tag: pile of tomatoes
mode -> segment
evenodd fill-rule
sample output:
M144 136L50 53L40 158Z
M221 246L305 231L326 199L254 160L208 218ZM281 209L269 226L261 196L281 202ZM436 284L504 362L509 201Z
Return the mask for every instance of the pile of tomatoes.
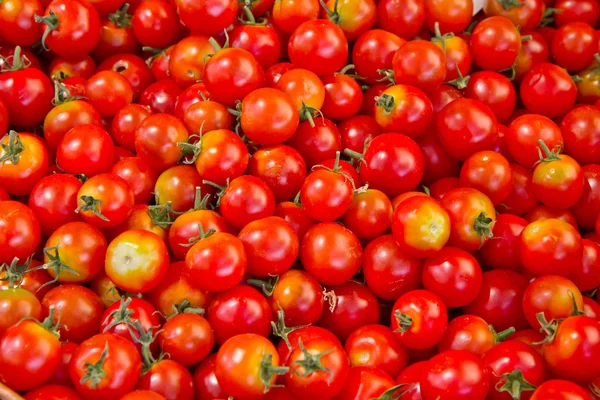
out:
M600 0L487 0L479 13L469 0L8 0L0 0L0 398L34 400L256 400L512 400L600 400L600 31Z

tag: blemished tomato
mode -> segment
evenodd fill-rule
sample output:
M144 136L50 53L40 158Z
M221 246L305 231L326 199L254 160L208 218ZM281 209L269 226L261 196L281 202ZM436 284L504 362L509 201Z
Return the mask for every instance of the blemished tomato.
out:
M414 290L404 294L397 300L392 309L391 326L401 343L407 347L413 349L427 349L436 345L442 338L446 330L448 323L448 314L447 309L442 300L434 293L424 290Z
M568 276L577 270L582 261L583 253L582 239L578 231L571 225L561 220L551 218L532 222L521 232L520 256L523 267L532 274L536 276L549 275L555 275Z
M70 375L76 390L87 399L119 398L132 391L136 386L141 372L142 364L140 355L136 347L129 341L111 333L100 333L83 342L75 352L70 364Z

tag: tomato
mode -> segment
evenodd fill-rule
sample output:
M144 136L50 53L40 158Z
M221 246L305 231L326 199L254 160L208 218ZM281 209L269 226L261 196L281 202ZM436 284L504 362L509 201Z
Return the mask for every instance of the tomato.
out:
M102 317L102 322L99 330L104 333L109 333L124 339L131 343L135 344L138 351L142 351L142 346L140 342L140 338L142 334L141 330L147 333L152 328L157 330L160 325L160 318L153 306L145 300L135 297L122 297L120 301L114 303L106 309ZM158 348L158 342L153 342L150 347L153 351ZM132 329L131 324L139 325L140 329Z
M21 48L17 46L13 51L11 63L5 61L0 72L0 99L5 105L11 125L22 127L34 126L41 123L52 108L53 86L49 78L38 69L29 66L28 62L30 59L22 53Z
M241 138L232 131L225 129L220 129L208 132L202 136L199 143L200 147L198 156L195 161L195 165L198 172L203 179L219 185L224 185L229 181L243 174L248 166L248 150Z
M376 99L374 116L380 129L384 132L397 132L402 133L412 138L415 138L425 133L433 119L433 111L431 102L423 91L412 86L404 85L394 85L384 90Z
M248 20L249 24L243 24L235 27L229 35L232 47L244 49L251 53L256 59L263 69L267 69L278 62L281 57L282 47L287 43L281 43L278 33L273 27L269 25L253 24L254 20Z
M560 128L564 139L565 151L578 162L582 164L592 164L598 162L600 154L597 142L597 138L600 132L597 128L600 124L600 110L591 106L580 106L569 112L562 120Z
M195 208L196 204L196 200L203 200L207 196L212 196L214 190L212 186L205 184L195 168L189 165L175 165L167 169L160 174L155 182L153 191L156 204L167 207L177 213L181 213L189 211Z
M292 137L299 123L299 117L294 103L289 95L276 89L268 88L262 88L254 91L244 98L241 105L240 123L244 133L250 140L261 145L273 145L280 144Z
M275 202L273 194L267 185L261 180L253 176L243 175L232 180L219 194L219 209L222 216L230 225L236 229L241 229L249 223L270 216L274 215Z
M568 112L576 101L577 93L577 87L567 72L555 64L545 63L541 63L532 67L525 75L522 80L520 88L520 93L521 99L526 108L531 112L552 118L563 115Z
M543 36L538 31L526 31L527 36L531 36L531 39L522 42L520 51L514 66L515 76L515 81L520 82L525 74L535 65L542 63L548 62L550 57L550 53L548 44ZM540 0L529 0L535 2Z
M516 104L516 93L512 83L504 76L498 73L490 71L480 71L471 75L465 91L465 97L477 100L489 107L494 113L498 122L502 123L506 122L513 112Z
M184 310L184 313L175 315L168 319L163 326L158 338L161 348L166 353L168 353L171 359L185 366L190 366L198 363L207 357L213 348L214 340L214 335L211 327L206 319L200 315L191 312L189 313Z
M434 293L424 290L414 290L404 294L398 298L393 307L392 312L392 320L391 327L394 331L402 344L411 349L427 349L436 345L442 338L446 330L448 323L448 316L447 309L442 300Z
M526 220L517 216L508 214L500 214L497 217L494 227L494 239L487 242L483 245L478 254L483 264L494 269L499 269L519 271L521 269L520 252L520 236L522 231L529 224Z
M188 131L197 134L219 129L229 129L232 125L232 121L231 114L226 107L216 102L207 99L199 101L190 105L181 117L177 117L182 119ZM181 94L176 103L175 115L177 116L177 109L180 103Z
M310 337L298 338L297 343L293 343L287 362L290 369L289 373L284 376L284 383L296 397L306 398L325 399L335 398L342 390L349 370L349 361L340 343L335 339L323 335Z
M160 49L165 48L176 42L180 32L180 27L179 20L175 6L171 2L160 0L155 0L151 2L143 2L135 9L132 20L133 31L137 39L142 45Z
M22 262L29 258L36 250L40 242L40 226L36 217L30 208L19 202L7 200L8 201L0 201L0 263L5 263L10 265L14 258L18 258Z
M393 33L394 30L403 29L386 25L385 19L378 18L379 25L387 30L373 29L365 32L358 37L352 49L351 59L357 74L365 79L365 83L374 84L383 77L378 71L392 68L392 61L396 52L406 41ZM378 15L385 15L385 7L393 7L393 2L381 1L378 6Z
M182 93L182 89L172 80L163 80L152 84L145 88L140 97L139 102L140 104L148 107L153 113L173 114L178 96Z
M583 257L581 265L577 267L573 274L571 274L570 278L576 285L582 291L592 290L600 285L600 280L598 277L597 271L600 266L600 247L597 243L587 239L582 239L583 253Z
M306 163L300 154L294 149L285 145L275 145L277 146L264 147L256 151L249 160L247 173L257 177L264 181L272 191L277 203L292 200L300 190L306 176Z
M121 109L132 102L134 94L131 86L127 79L117 72L110 70L101 70L88 79L85 87L89 103L95 108L102 117L112 117Z
M420 383L421 375L426 365L426 361L418 361L406 367L396 379L396 384L400 385L404 385L400 391L396 394L402 393L402 396L409 400L422 400L420 389Z
M247 270L252 276L259 277L264 277L278 275L290 269L294 263L298 255L300 246L298 237L292 226L288 222L281 218L272 216L256 220L247 224L240 232L238 236L243 243L247 259Z
M106 255L105 270L109 278L114 282L116 286L126 291L134 293L146 292L156 287L167 273L169 262L168 250L163 240L154 233L144 230L129 230L116 237L110 244L107 249Z
M94 125L101 127L102 124L100 115L96 109L88 103L82 100L67 100L63 102L58 103L49 112L44 120L43 128L44 130L44 136L49 146L53 149L57 149L61 141L67 132L73 128L82 125Z
M169 58L169 70L171 78L181 87L188 87L194 84L203 77L205 62L207 56L213 53L214 49L208 40L208 37L200 35L194 35L185 38L178 42L174 47Z
M229 233L221 232L216 232L207 237L203 238L194 245L189 251L186 256L186 267L191 278L195 286L202 290L213 291L217 292L232 288L240 282L246 271L247 265L247 260L242 242L237 238Z
M393 388L395 384L392 378L387 374L379 369L359 366L350 368L347 378L346 384L336 399L344 400L370 398L382 398L378 396L386 396L394 392Z
M342 140L342 148L351 150L360 153L364 150L365 145L374 137L381 133L377 124L373 117L364 115L356 115L345 120L339 123L338 127Z
M74 390L65 386L51 384L47 384L34 389L29 391L24 397L25 400L80 400L81 398L78 393Z
M193 377L196 395L196 398L221 398L225 399L227 396L221 388L215 376L216 358L217 354L213 353L197 366L194 372Z
M40 40L42 36L42 27L36 23L35 18L43 14L43 8L39 1L35 0L14 0L3 2L0 8L0 19L4 22L0 28L0 36L5 40L15 45L22 46L31 46Z
M48 173L49 161L48 153L43 142L33 134L23 133L20 134L14 131L11 131L0 140L0 178L3 187L9 194L17 196L23 196L30 193L35 184Z
M276 0L273 5L272 13L273 21L277 27L286 33L291 34L302 24L308 21L317 19L321 8L318 1L314 0L302 0L298 1L294 0Z
M551 328L543 326L551 335L551 340L543 345L544 357L551 371L558 376L567 379L577 381L587 381L596 377L600 371L600 363L596 357L600 350L600 322L586 316L573 316L566 319Z
M202 101L207 100L210 95L202 82L198 82L184 89L177 99L174 112L175 116L180 119L184 119L184 116L188 109L194 104Z
M345 74L347 66L341 72L322 76L322 81L325 86L325 100L321 110L324 116L330 119L339 121L348 119L356 114L361 109L363 101L363 93L360 86L354 78Z
M135 346L125 339L109 333L103 333L94 336L83 342L74 354L70 366L70 375L77 391L88 399L118 398L130 392L136 387L141 370L141 358Z
M365 247L362 267L365 280L367 285L378 297L388 300L396 300L402 295L410 291L418 288L421 282L421 272L423 261L417 258L410 256L403 252L392 235L384 235L374 239Z
M90 283L90 289L93 290L103 303L105 307L108 307L115 303L115 302L120 301L121 297L116 287L112 281L108 277L104 271L99 272Z
M509 126L507 137L508 147L511 155L517 162L525 167L530 168L540 160L539 151L541 150L540 143L541 139L550 150L563 143L563 137L559 128L553 121L543 115L525 114L515 119Z
M7 329L16 324L25 318L32 318L38 320L42 318L42 308L40 302L35 294L21 287L14 287L14 284L20 282L11 282L10 287L2 288L3 289L0 293L0 304L1 308L0 317L0 335L3 335Z
M166 359L162 359L155 362L140 379L137 388L144 390L150 390L160 394L169 399L188 398L193 398L194 392L193 381L190 372L182 365L174 361Z
M99 60L104 60L113 55L127 53L136 53L141 49L141 45L134 34L131 21L132 16L128 14L129 6L123 4L122 0L115 0L120 4L116 7L111 7L100 13L108 16L102 19L102 31L100 41L93 52L94 57Z
M147 162L155 169L161 172L176 164L180 156L181 150L181 143L187 142L189 135L183 123L173 116L166 114L155 114L149 116L139 123L135 131L135 149L138 157Z
M530 223L522 232L520 250L521 262L524 268L532 274L537 276L546 275L558 275L567 276L577 270L582 261L583 248L580 234L574 227L563 221L556 219L546 219Z
M440 180L444 178L458 176L460 168L459 161L450 156L446 151L441 144L437 134L434 129L429 129L425 134L416 139L417 142L424 156L424 173L421 183L428 185Z
M240 399L260 399L275 383L277 375L284 375L289 368L279 366L279 357L273 344L265 338L254 334L246 334L233 337L223 344L219 350L215 362L215 376L226 393Z
M544 360L532 347L522 342L511 340L511 341L500 343L496 345L483 356L482 360L490 371L491 382L489 383L497 390L490 390L489 399L494 400L509 400L515 396L524 399L529 399L536 387L540 386L545 381L546 375L546 368Z
M284 219L292 225L298 236L301 239L309 228L318 223L308 215L304 209L294 202L283 202L276 205L275 211L275 215Z
M198 2L186 0L175 0L177 11L183 24L195 32L207 35L215 35L227 28L234 22L238 8L238 2L231 0L205 0Z
M498 153L491 151L482 151L473 154L468 158L462 166L460 176L462 186L475 188L488 196L494 205L502 203L510 194L512 187L512 172L508 160Z
M118 111L112 120L111 135L117 145L121 146L131 151L135 151L135 131L139 124L152 113L148 108L137 104L129 104Z
M514 327L504 332L496 333L492 325L488 325L487 321L480 317L474 315L464 314L453 319L448 325L446 332L438 344L437 348L440 353L450 350L456 350L467 351L481 357L511 334L514 332Z
M237 100L242 100L249 94L255 90L264 86L265 82L264 71L253 55L249 52L243 49L235 48L221 48L216 42L211 42L217 51L206 63L204 73L203 81L212 99L227 106L233 106Z
M579 71L588 67L594 63L594 55L598 50L598 41L594 29L584 22L571 22L561 26L556 32L550 45L553 59L558 65L570 71Z
M90 177L109 172L115 161L115 147L110 135L98 125L87 125L79 125L69 130L63 137L58 146L56 154L56 163L64 172L76 175L82 175Z
M126 157L119 161L112 167L111 172L113 174L119 176L128 182L134 193L135 204L146 204L152 199L152 190L157 179L155 171L151 167L144 163L140 157Z
M190 246L194 244L211 230L215 232L229 232L229 227L226 221L218 214L211 210L198 209L193 211L187 212L177 217L169 229L168 237L169 247L176 259L180 260L184 260L190 248Z
M354 276L359 271L363 256L362 248L358 239L350 230L333 222L322 222L311 227L303 237L300 250L300 259L306 271L315 277L320 283L333 286L342 284Z
M325 97L325 89L322 81L315 73L307 69L297 68L293 68L283 74L277 82L275 87L289 95L295 103L297 108L300 113L302 118L310 120L314 114L315 110L319 110L323 105Z
M583 306L581 293L574 283L563 277L552 275L548 275L539 277L529 284L524 293L523 300L523 309L528 322L535 330L539 329L540 324L537 318L537 313L543 313L546 321L559 320L573 315L577 310L581 310Z
M452 157L462 161L466 160L469 156L479 151L488 150L492 149L497 139L497 135L498 127L496 118L491 109L479 101L470 99L459 98L453 101L443 108L438 114L436 124L439 139L446 152Z
M351 333L362 326L379 322L380 316L380 311L377 299L367 286L353 281L348 281L331 289L335 297L332 307L324 309L318 324L336 335L343 343Z
M367 189L366 191L356 194L353 199L351 206L342 217L342 221L345 226L356 234L360 239L373 239L381 235L387 231L390 226L392 214L392 205L387 196L381 191L374 189Z
M553 379L545 382L537 388L530 399L535 400L588 400L590 397L581 386L569 381L558 379Z
M134 96L134 100L139 98L140 94L152 83L152 72L141 57L137 56L134 54L118 54L110 57L103 61L98 67L98 71L103 71L107 70L119 73L123 77L128 81L133 91ZM124 92L125 88L122 89Z
M492 237L492 230L494 226L496 218L496 213L490 199L482 193L475 189L467 188L460 188L449 191L440 201L441 206L447 211L450 218L450 236L448 244L454 246L470 251L476 250L480 248Z
M75 58L83 56L91 52L99 42L101 37L101 21L98 13L91 3L86 2L79 0L70 1L60 0L52 0L48 5L43 16L36 17L36 22L45 25L42 40L42 45L45 50L50 49L59 56L67 58Z
M421 40L414 40L402 45L396 52L393 59L392 65L395 81L399 84L409 84L422 90L427 93L431 93L446 80L446 65L445 54L443 50L435 44Z
M342 142L341 135L336 125L328 119L324 118L319 118L311 126L311 120L301 122L293 136L285 143L299 152L304 159L308 167L312 168L326 160L336 158L336 153L342 150Z
M435 24L439 22L439 29L442 34L450 32L458 33L466 29L470 23L473 15L473 2L465 0L424 0L425 12L425 25L432 33L435 29Z
M99 174L86 181L81 187L77 195L79 199L79 205L76 210L86 222L101 228L109 228L117 226L126 220L132 211L134 204L134 194L128 183L121 177L111 174Z
M167 399L161 395L156 392L149 390L136 390L129 393L119 399L122 400L162 400Z
M19 391L25 391L45 383L52 375L55 369L59 366L60 358L60 344L58 336L52 322L53 317L49 317L41 323L35 320L23 320L7 329L0 340L0 380L14 390ZM22 345L27 342L27 346Z
M308 215L319 221L333 221L341 217L352 206L354 186L352 181L347 175L340 171L337 161L339 158L339 152L336 160L336 164L332 170L322 169L316 170L310 173L306 178L300 190L300 200Z
M267 86L273 88L277 88L277 83L283 74L292 69L296 68L294 65L288 62L282 62L275 64L268 68L265 72L265 78Z

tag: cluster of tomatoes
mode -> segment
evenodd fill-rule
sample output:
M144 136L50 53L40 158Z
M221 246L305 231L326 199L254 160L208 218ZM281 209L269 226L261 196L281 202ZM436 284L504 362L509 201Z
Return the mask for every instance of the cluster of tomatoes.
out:
M472 0L113 0L1 0L0 9L0 161L0 398L36 400L201 400L205 399L418 400L600 400L600 162L599 0L489 0L475 17Z

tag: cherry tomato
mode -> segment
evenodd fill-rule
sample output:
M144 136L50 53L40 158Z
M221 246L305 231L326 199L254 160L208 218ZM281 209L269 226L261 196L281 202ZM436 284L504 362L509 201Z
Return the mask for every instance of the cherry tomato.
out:
M473 13L473 2L465 0L424 0L425 12L425 25L432 33L435 29L435 24L439 22L439 29L442 34L450 32L458 33L466 29L470 23Z
M540 140L551 150L563 142L563 136L558 126L551 120L543 115L529 114L525 114L515 119L509 126L507 134L507 139L510 155L520 164L527 168L532 168L540 159L539 151L541 151Z
M487 241L482 247L478 254L483 264L494 269L499 269L519 271L521 269L520 252L520 237L521 233L528 224L528 221L518 216L507 214L500 214L497 217L494 227L494 240Z
M374 115L380 129L385 132L397 132L402 133L412 138L415 138L425 133L433 119L433 111L431 102L423 91L412 86L404 85L394 85L384 90L375 100L375 110Z
M529 400L586 400L590 398L589 396L581 386L569 381L558 379L553 379L545 382L537 388Z
M149 116L139 123L135 131L135 148L138 157L147 162L155 169L161 172L176 164L180 156L181 149L179 144L187 142L189 135L183 123L173 116L166 114L155 114Z
M186 0L177 0L175 2L179 16L183 24L195 32L207 35L214 35L219 33L230 26L234 22L238 8L238 3L233 0L204 0L199 2Z
M56 151L56 163L66 173L77 175L83 175L90 178L97 175L109 172L115 161L115 147L110 135L98 125L80 125L71 129L65 134L60 142Z
M422 90L427 93L431 93L445 81L446 77L446 64L444 51L434 43L421 40L413 40L402 45L396 52L393 59L392 65L395 81L399 84L409 84Z
M101 228L109 228L117 226L126 220L132 211L134 204L134 194L128 183L122 178L116 175L110 174L100 174L91 178L84 183L79 190L77 195L79 199L77 211L86 222Z
M584 22L570 22L570 23L560 26L550 43L553 60L560 66L570 71L579 71L588 67L594 63L594 55L598 50L598 41L594 29Z
M102 117L112 117L121 109L133 101L134 92L131 86L127 79L117 72L110 70L101 70L88 79L85 87L89 103L95 108Z
M522 80L520 87L520 93L521 99L526 108L531 112L552 118L563 115L568 112L576 101L577 93L577 87L567 72L557 65L548 63L541 63L532 67L525 75Z
M0 179L2 186L10 195L21 196L29 194L34 186L41 179L48 173L49 163L49 158L47 150L43 142L33 134L23 133L20 134L14 131L11 131L0 140L0 159L3 160L0 164Z

